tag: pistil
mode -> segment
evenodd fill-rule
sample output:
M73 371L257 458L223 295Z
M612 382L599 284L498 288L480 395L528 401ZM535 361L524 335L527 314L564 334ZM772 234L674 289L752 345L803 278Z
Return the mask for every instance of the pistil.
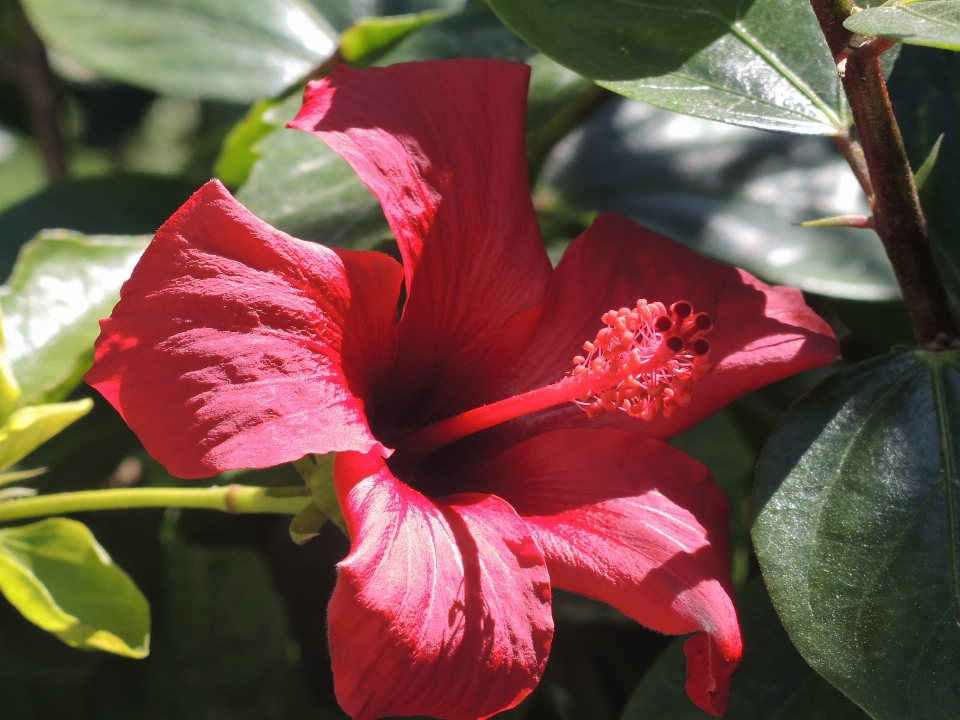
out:
M667 308L660 302L650 303L640 299L634 308L622 308L605 313L601 319L604 325L594 340L584 343L585 354L574 357L574 369L558 382L461 413L411 432L397 440L397 452L391 461L410 468L433 452L463 437L520 417L568 402L576 403L591 418L605 411L620 410L633 417L649 421L661 412L666 418L691 402L690 387L710 371L709 357L710 343L703 337L712 329L712 321L707 313L695 313L689 301L679 301Z

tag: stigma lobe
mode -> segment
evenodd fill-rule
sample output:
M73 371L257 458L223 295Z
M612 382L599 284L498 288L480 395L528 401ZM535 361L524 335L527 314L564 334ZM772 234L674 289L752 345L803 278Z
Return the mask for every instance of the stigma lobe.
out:
M648 303L642 299L637 301L636 307L609 311L602 316L604 326L593 341L584 343L585 355L576 356L571 376L581 381L587 389L574 401L592 418L604 411L621 410L632 416L650 421L659 412L669 419L678 407L685 407L691 403L690 387L710 372L710 343L704 337L712 328L712 320L706 312L695 313L692 304L683 300L673 303L668 309L660 302Z

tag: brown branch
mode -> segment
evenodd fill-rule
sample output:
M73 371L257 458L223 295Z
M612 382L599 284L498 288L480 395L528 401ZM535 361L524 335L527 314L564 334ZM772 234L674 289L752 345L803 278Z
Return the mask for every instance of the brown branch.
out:
M894 116L878 56L893 44L889 41L866 38L852 33L842 26L854 9L851 0L810 0L838 67L860 140L873 194L872 201L876 229L893 267L918 340L922 343L931 342L942 332L956 338L959 330L949 308L946 291L936 268L929 241L926 224L902 138Z
M19 44L19 52L15 53L0 47L0 66L17 82L26 101L32 133L41 151L47 176L51 183L59 183L67 178L68 171L64 141L59 126L54 78L49 66L44 45L30 24L19 2L14 0L13 6L16 19Z

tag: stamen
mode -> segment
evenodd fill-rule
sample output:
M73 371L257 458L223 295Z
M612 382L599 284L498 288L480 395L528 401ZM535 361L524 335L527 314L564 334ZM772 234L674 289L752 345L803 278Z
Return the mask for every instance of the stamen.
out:
M639 300L635 309L625 308L605 313L602 318L605 325L598 333L596 341L583 344L587 355L574 357L573 377L583 378L590 389L574 400L591 418L604 411L619 409L634 417L650 421L659 412L670 418L677 407L685 407L691 402L690 385L701 380L711 369L709 362L710 344L703 336L712 329L712 320L707 313L695 313L688 301L677 301L667 310L663 304Z
M622 410L631 416L650 421L659 413L668 418L679 408L691 403L690 385L700 381L712 369L709 362L710 344L703 336L713 327L708 313L695 313L689 301L679 301L667 308L662 303L639 300L635 307L609 311L600 318L604 324L594 340L583 343L584 355L577 355L571 372L558 382L467 411L386 441L397 448L389 463L395 472L404 472L438 449L458 439L519 417L568 402L574 402L592 418L604 411Z

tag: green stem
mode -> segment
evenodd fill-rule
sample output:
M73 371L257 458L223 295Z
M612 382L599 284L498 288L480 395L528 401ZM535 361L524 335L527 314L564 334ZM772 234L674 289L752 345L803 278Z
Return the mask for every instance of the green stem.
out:
M860 140L872 190L871 204L874 212L875 230L883 243L895 273L918 340L923 343L933 341L941 332L956 338L958 329L950 311L946 292L936 267L929 241L926 224L913 176L879 62L879 56L891 43L881 40L867 40L848 31L842 24L853 11L852 0L810 0L834 58L838 66Z
M29 518L92 511L137 508L165 508L170 507L206 509L232 513L270 513L295 515L311 502L308 488L302 486L270 488L253 486L229 485L199 489L189 488L130 488L82 491L44 495L0 503L0 523Z

